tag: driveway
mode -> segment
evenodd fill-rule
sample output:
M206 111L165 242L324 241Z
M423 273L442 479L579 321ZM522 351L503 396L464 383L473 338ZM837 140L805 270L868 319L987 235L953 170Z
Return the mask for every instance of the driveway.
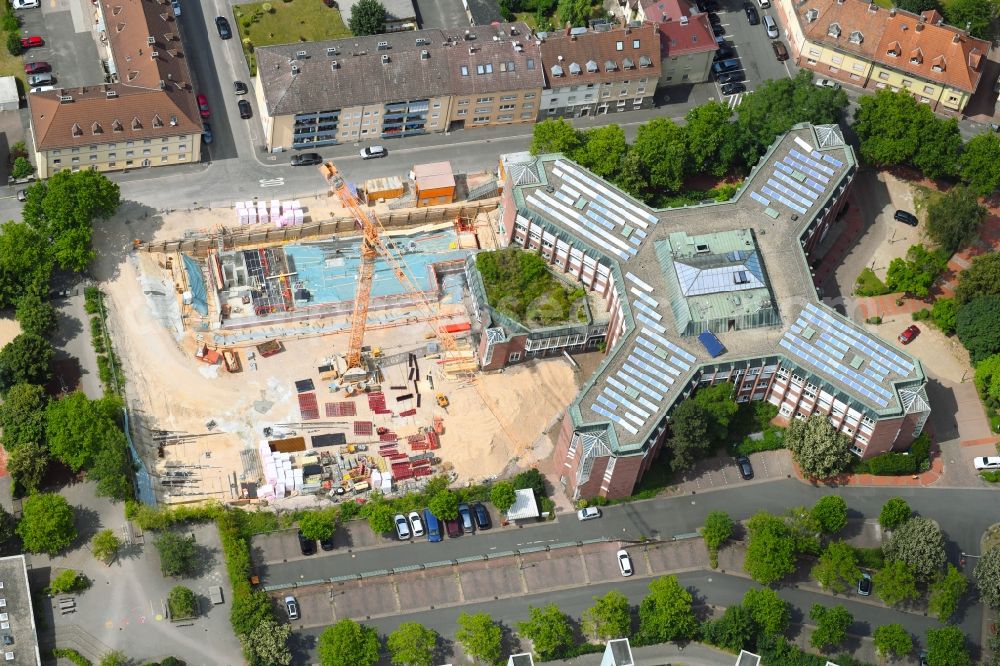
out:
M62 380L62 388L66 390L81 389L91 400L103 397L103 387L100 381L95 352L91 340L90 317L84 310L83 286L71 290L69 297L52 299L57 311L57 328L53 342L56 352L56 361L57 374Z
M461 0L413 0L417 10L418 23L421 29L432 28L453 29L470 28L470 24L464 10Z
M22 19L22 35L40 35L45 41L45 47L27 50L23 56L25 62L42 61L48 62L56 79L55 86L64 88L102 84L106 78L92 29L94 25L94 11L91 4L82 0L45 0L41 9L25 10L17 13Z

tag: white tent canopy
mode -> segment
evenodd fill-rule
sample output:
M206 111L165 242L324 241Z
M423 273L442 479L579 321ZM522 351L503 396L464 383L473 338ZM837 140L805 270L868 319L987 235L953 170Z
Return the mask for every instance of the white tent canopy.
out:
M520 489L516 491L516 501L507 512L507 519L513 521L531 518L537 518L539 514L538 504L536 500L532 489Z

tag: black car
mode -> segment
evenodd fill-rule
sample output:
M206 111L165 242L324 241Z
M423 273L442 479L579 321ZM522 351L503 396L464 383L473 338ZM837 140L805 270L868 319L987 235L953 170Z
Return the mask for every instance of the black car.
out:
M300 529L298 532L298 539L301 552L304 555L312 555L316 553L316 547L314 539L307 539Z
M713 58L715 62L726 59L736 57L736 52L734 47L726 45L728 46L721 46L716 52Z
M472 505L473 514L475 519L476 525L479 530L489 530L492 526L492 522L488 511L482 503L478 502Z
M759 14L757 10L752 4L748 3L744 3L743 8L748 20L750 25L757 25L760 23L760 19Z
M858 594L861 596L870 596L872 589L872 577L867 573L862 573L858 583Z
M329 539L320 539L320 545L323 551L330 551L334 550L334 540L332 535Z
M240 117L243 119L248 119L252 117L252 110L251 106L249 102L243 99L238 101L238 106Z
M741 83L733 82L735 83L729 83L721 86L721 91L724 96L729 96L746 91L746 87Z
M206 122L203 122L203 127L202 140L207 144L211 144L213 141L213 135L210 124Z
M698 3L699 8L704 12L714 11L718 11L720 7L719 3L715 0L704 0Z
M720 36L725 34L725 28L722 26L717 24L712 26L712 29L715 36Z
M244 82L240 81L234 81L234 90L236 95L242 95L247 94L248 90L247 86Z
M752 466L749 457L744 455L737 458L737 463L741 477L745 480L753 479L754 475Z
M220 38L224 40L232 39L232 31L228 21L225 17L219 16L215 20L215 22Z
M708 18L711 24L716 25L721 24L721 19L717 14L713 13L709 13Z
M291 166L312 166L321 164L323 160L321 155L317 153L301 153L293 156L290 161Z
M915 215L903 210L896 210L894 214L894 219L910 226L916 227L918 225L918 221Z
M731 83L740 82L745 80L745 73L741 71L726 73L719 75L717 80L720 85Z

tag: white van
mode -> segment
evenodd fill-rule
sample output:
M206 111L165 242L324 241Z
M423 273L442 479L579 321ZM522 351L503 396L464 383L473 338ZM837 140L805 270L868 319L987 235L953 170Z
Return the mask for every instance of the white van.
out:
M773 39L777 39L779 36L779 32L775 20L770 15L766 15L761 18L765 27L768 38Z
M55 89L55 86L48 85L50 86L44 86L34 87L30 89L30 93L38 93L51 91Z
M761 8L769 8L771 5L770 0L758 0L759 4Z

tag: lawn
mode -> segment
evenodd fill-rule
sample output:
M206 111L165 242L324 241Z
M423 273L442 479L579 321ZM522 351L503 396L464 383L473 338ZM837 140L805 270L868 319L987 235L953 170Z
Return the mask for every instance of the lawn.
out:
M19 91L23 93L27 91L26 82L26 76L24 72L24 61L20 55L16 56L10 54L6 47L6 32L0 32L0 36L2 36L4 41L0 46L0 76L12 76L20 80ZM8 2L3 2L0 6L0 19L10 13L14 13Z
M256 74L256 64L253 49L258 47L299 42L314 42L350 36L350 31L345 25L337 9L328 7L320 0L272 0L272 2L235 5L234 10L237 26L251 74ZM266 4L272 8L270 12L263 11Z

